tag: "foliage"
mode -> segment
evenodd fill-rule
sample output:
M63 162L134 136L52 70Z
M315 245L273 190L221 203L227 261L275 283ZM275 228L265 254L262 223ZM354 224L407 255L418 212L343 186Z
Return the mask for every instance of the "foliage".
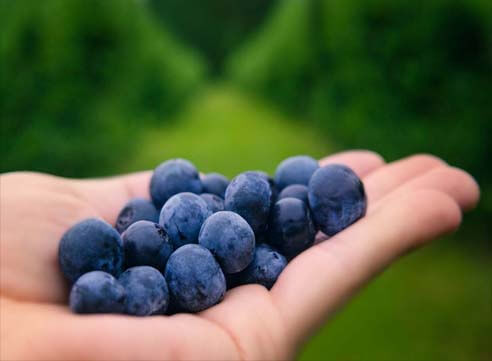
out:
M29 169L49 171L64 175L85 175L107 173L106 167L112 162L124 160L125 155L134 150L135 132L142 123L162 121L167 113L175 110L182 101L201 81L204 69L199 59L176 43L161 29L156 26L143 8L133 1L63 0L41 1L3 1L1 5L0 22L2 26L0 53L0 102L2 158L0 170Z
M189 0L185 1L179 0L146 0L149 7L162 22L177 38L198 49L206 56L215 74L220 74L225 57L233 48L258 27L266 15L276 4L278 0L255 0L241 1L219 0Z
M327 134L348 147L367 147L380 152L390 159L416 152L431 152L470 170L482 180L490 182L492 171L491 167L483 167L492 149L488 138L492 131L492 109L489 105L492 85L492 7L489 1L464 1L440 0L429 2L418 2L375 0L364 2L353 0L334 1L316 0L305 1L285 0L257 36L231 57L228 64L228 74L244 88L263 95L282 105L286 110L304 114Z

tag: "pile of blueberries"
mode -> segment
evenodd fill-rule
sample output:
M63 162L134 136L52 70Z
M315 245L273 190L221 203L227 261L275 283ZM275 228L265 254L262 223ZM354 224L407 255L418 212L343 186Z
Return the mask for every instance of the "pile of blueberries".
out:
M255 283L271 288L289 261L312 245L319 230L330 237L365 215L367 202L362 182L350 168L336 164L319 167L318 162L309 156L294 156L280 162L273 179L261 171L250 171L239 174L230 182L221 174L211 173L201 178L195 166L187 160L175 159L164 162L154 170L150 184L151 201L139 198L130 200L120 212L114 228L100 219L90 218L77 223L64 234L59 245L59 261L63 274L72 285L69 302L72 311L78 313L122 313L141 316L182 312L200 312L220 302L228 289L242 285Z

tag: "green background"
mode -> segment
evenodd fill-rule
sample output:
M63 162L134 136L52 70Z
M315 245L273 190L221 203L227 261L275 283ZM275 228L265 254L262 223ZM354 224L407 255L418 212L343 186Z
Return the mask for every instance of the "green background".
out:
M223 0L121 0L0 0L0 172L27 169L74 177L98 176L151 168L165 159L178 156L190 159L204 172L219 171L230 177L246 169L261 169L271 172L284 157L302 153L318 157L347 148L368 148L378 151L388 161L417 152L431 152L474 174L482 188L482 198L477 210L466 216L461 230L408 257L381 275L315 336L302 351L299 359L390 360L487 360L492 358L492 269L488 223L492 215L492 165L490 161L492 125L492 2L485 0L438 0L423 2L379 0L291 0L234 2Z

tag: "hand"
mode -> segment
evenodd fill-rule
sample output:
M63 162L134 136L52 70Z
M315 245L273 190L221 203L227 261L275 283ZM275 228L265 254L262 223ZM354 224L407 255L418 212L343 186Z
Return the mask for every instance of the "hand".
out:
M113 225L121 207L128 199L139 196L148 197L149 172L97 180L72 180L34 173L14 173L2 175L0 179L0 252L0 285L1 359L47 359L51 360L110 359L148 360L155 359L282 359L293 358L299 346L364 284L403 254L457 228L461 221L461 213L474 207L479 197L478 185L468 174L428 155L417 155L387 164L376 154L363 151L353 151L332 155L320 163L345 163L363 178L369 202L367 216L329 240L317 244L294 259L283 272L270 292L258 285L241 286L228 292L222 303L196 315L182 314L141 318L122 315L74 315L67 306L68 288L58 267L57 252L60 236L73 224L87 217L101 217Z

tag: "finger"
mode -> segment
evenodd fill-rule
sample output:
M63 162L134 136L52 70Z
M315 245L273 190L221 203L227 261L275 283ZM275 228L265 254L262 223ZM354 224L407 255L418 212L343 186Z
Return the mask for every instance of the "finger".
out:
M367 175L376 170L384 165L384 159L378 154L370 151L362 150L354 150L352 151L341 152L324 158L319 161L320 165L323 166L330 164L343 164L349 167L361 178Z
M479 189L475 180L467 173L457 168L447 166L445 162L438 158L431 155L422 154L405 158L391 163L372 172L363 178L365 188L368 199L368 214L374 210L388 198L402 195L403 193L419 189L432 189L439 190L452 196L464 211L474 208L479 198ZM330 238L319 231L316 240L316 244Z
M447 194L455 200L462 210L467 211L473 209L476 205L479 199L480 191L478 185L472 176L459 168L447 167L437 167L417 177L410 180L374 203L369 204L368 213L372 212L376 210L391 198L395 198L407 193L421 189L432 189L440 191Z
M92 207L98 211L101 217L111 224L114 224L119 213L126 202L133 198L141 198L150 199L149 188L150 180L152 173L150 170L126 175L107 178L84 180L72 180L73 184L77 191Z
M286 328L291 332L290 339L299 340L322 323L324 319L340 306L360 287L398 257L409 250L429 240L456 229L461 220L461 212L455 201L446 194L433 190L420 190L391 200L387 204L327 241L314 246L293 260L280 276L272 291L272 296L286 324Z
M370 204L376 201L398 187L405 182L415 177L425 173L437 167L441 167L446 165L445 162L434 156L422 154L423 155L415 155L392 162L374 172L373 172L363 179L365 189L368 199L368 203Z

